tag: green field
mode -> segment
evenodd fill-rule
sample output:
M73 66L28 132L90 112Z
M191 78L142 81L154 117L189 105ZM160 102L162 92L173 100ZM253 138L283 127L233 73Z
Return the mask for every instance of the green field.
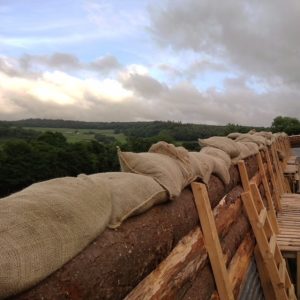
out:
M95 134L100 133L104 135L111 136L115 138L118 142L125 143L126 141L126 137L125 135L121 133L119 134L115 134L113 129L102 130L100 129L87 129L57 128L35 127L24 127L24 129L29 129L38 131L43 132L49 131L54 132L59 132L63 134L67 139L68 142L73 143L82 141L86 141L94 139Z

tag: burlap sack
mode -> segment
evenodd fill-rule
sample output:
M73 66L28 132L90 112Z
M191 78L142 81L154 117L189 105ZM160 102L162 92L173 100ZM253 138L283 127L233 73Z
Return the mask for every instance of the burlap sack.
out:
M214 174L221 179L224 183L224 184L228 184L230 181L230 176L228 167L226 165L225 161L217 157L213 157L210 155L201 152L189 152L191 162L193 167L194 173L196 178L200 178L203 182L207 184L209 181L210 177L212 173Z
M118 149L118 155L121 168L122 172L129 172L149 176L153 178L162 186L168 191L170 199L174 199L175 197L179 196L184 187L188 185L192 181L191 174L185 168L182 162L176 159L172 158L167 155L162 154L158 153L144 153L122 152Z
M258 132L256 132L255 135L261 136L269 140L271 140L273 135L272 132L262 131Z
M256 133L256 129L253 129L249 131L248 134L252 134Z
M266 146L267 145L266 140L264 137L254 134L242 134L234 141L239 142L251 142L256 143L259 147L260 149Z
M239 154L239 149L235 142L229 138L225 137L220 137L216 136L218 137L211 137L207 139L198 139L200 146L204 147L208 146L220 149L227 153L231 158L237 157Z
M184 163L189 163L189 155L187 150L183 147L176 147L175 145L167 143L163 141L159 141L151 146L148 151L152 153L158 153L166 155L175 159L179 159L180 160Z
M200 152L204 154L210 155L210 156L219 158L224 161L227 168L229 168L231 164L231 160L229 155L225 152L224 151L217 148L207 146L207 147L202 148Z
M258 132L253 135L253 136L257 137L258 136L264 138L265 145L270 145L272 144L271 137L272 139L272 134L267 132Z
M112 201L112 212L108 227L115 228L121 225L124 220L131 216L140 214L147 210L156 204L158 204L168 200L168 195L164 188L151 177L137 174L122 172L112 172L108 173L104 173L94 174L89 176L96 184L100 183L104 180L110 188Z
M180 146L181 147L176 147L175 145L167 143L163 141L159 141L151 146L147 152L163 154L179 161L179 166L183 169L183 173L187 175L190 179L189 180L189 184L193 179L192 174L193 176L192 168L190 162L189 153L184 147Z
M254 155L258 153L259 152L259 148L257 144L252 142L238 142L243 144L247 147L248 147L249 150L251 154L249 155Z
M241 135L241 133L235 132L233 133L231 133L227 135L227 137L234 140Z
M59 268L77 254L104 230L110 218L111 210L111 199L109 191L104 182L100 182L96 185L90 180L86 178L79 178L65 177L34 184L22 191L0 200L0 299L4 298L28 288L34 285Z
M251 151L250 150L244 143L240 142L236 142L236 143L240 149L240 155L232 160L232 163L235 164L240 160L242 160L252 155ZM256 143L255 145L257 146Z
M190 160L192 167L193 172L195 179L201 179L204 183L208 184L209 180L214 168L214 163L212 159L206 154L199 152L189 152Z

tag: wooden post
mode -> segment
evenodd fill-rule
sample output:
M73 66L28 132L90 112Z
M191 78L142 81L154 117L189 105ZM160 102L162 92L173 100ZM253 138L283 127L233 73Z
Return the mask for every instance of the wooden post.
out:
M212 212L210 203L206 187L204 184L194 182L191 184L195 199L195 203L197 208L204 238L205 244L207 250L214 275L215 280L219 295L221 300L234 300L232 288L226 268L222 251L214 219Z

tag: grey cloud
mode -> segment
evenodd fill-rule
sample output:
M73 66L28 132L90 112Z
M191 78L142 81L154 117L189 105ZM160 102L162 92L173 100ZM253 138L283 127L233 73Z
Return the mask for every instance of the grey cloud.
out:
M158 43L163 46L169 46L178 50L191 49L196 52L213 55L240 68L242 72L266 78L281 77L285 84L300 86L300 40L299 36L300 20L300 6L297 0L248 1L230 0L223 2L216 0L189 0L183 1L173 0L167 2L163 9L159 8L152 8L150 12L151 18L151 24L150 29Z
M19 73L13 65L8 62L7 58L3 57L0 56L0 72L2 72L8 75L13 76L17 75Z
M75 69L80 68L83 66L82 65L77 57L71 54L65 53L54 53L54 54L47 56L49 55L32 55L26 54L21 57L19 61L20 61L20 65L24 70L28 70L34 65L42 65L54 68L68 68Z
M115 57L111 55L107 55L107 56L102 57L90 63L90 67L95 70L104 72L112 70L121 68L122 65L121 64Z
M144 97L145 98L149 98L157 96L161 95L160 94L168 89L166 85L161 84L160 82L153 78L147 75L134 74L130 74L129 77L125 78L122 82L124 87L130 89L134 91L139 95Z
M160 64L156 67L162 71L172 77L179 77L183 76L183 71L178 69L179 68L176 68L171 65L163 63L164 64Z
M202 73L207 71L211 71L224 72L228 70L228 69L225 65L221 63L217 63L212 61L207 60L203 59L205 60L198 60L194 62L189 66L187 67L186 72L185 70L187 76L192 78L196 76L197 74Z
M88 63L81 62L78 57L72 54L66 53L54 53L51 55L32 55L26 54L22 56L19 60L19 64L22 70L28 73L32 71L32 69L36 69L36 67L43 66L48 68L64 70L87 70L96 71L99 73L107 74L109 72L121 68L121 64L115 57L111 55L107 55Z

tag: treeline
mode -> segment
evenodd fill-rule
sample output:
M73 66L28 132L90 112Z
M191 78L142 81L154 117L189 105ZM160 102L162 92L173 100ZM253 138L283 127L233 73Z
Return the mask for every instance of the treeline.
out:
M105 145L96 141L81 142L75 143L67 143L66 139L61 133L47 132L28 140L12 140L4 143L0 149L0 196L4 196L19 190L33 183L53 178L67 176L75 176L81 173L89 174L94 173L118 170L119 168L116 153L116 145L110 144Z
M223 136L233 131L246 132L254 128L258 131L265 130L270 130L270 128L263 127L243 126L234 124L220 125L190 124L185 124L180 122L166 121L140 122L89 122L65 120L33 119L25 119L27 120L11 121L4 121L0 122L0 126L2 125L18 127L35 127L58 128L89 129L113 129L115 133L122 133L128 136L147 138L159 135L169 137L176 141L194 141L198 138L206 138L212 136Z
M231 124L219 126L192 124L183 124L179 122L164 122L160 121L150 122L113 122L109 123L101 122L87 122L56 120L32 119L12 122L0 121L0 193L1 197L17 191L33 183L53 178L67 176L75 176L81 173L87 174L119 170L119 165L117 157L117 145L124 151L142 152L147 151L152 144L161 140L183 146L189 150L199 151L200 149L197 139L213 136L223 136L233 132L247 132L254 127ZM126 141L122 143L118 142L115 138L101 133L97 133L94 140L72 143L68 143L65 137L60 133L54 131L42 133L35 130L24 129L20 126L30 127L66 128L83 129L112 129L117 133L122 133L126 135ZM280 116L274 119L271 128L256 127L257 131L263 130L284 131L290 134L300 134L300 122L296 119Z

